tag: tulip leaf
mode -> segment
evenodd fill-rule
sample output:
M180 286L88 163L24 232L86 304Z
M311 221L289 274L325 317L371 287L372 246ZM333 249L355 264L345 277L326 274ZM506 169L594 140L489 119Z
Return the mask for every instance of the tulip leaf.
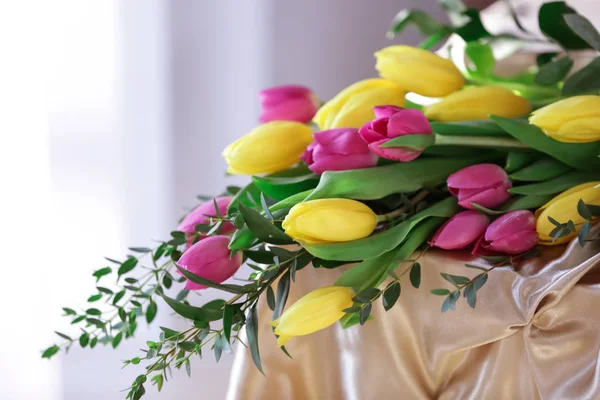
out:
M561 58L548 63L542 66L539 70L534 79L536 83L544 85L554 85L563 80L567 75L573 66L574 62L569 56L565 56Z
M178 314L186 318L196 321L205 321L207 322L219 320L222 316L222 307L225 303L224 300L215 300L215 304L205 307L195 307L175 300L163 294L162 297L167 304ZM215 306L218 301L221 308L217 309Z
M404 147L422 149L429 147L435 144L435 136L431 134L411 134L401 136L391 139L378 147L382 148L399 147Z
M246 249L250 248L257 238L255 236L245 225L244 227L235 231L229 244L229 249L234 250Z
M482 153L482 148L474 147L462 146L454 145L450 146L444 145L438 146L434 146L427 148L423 151L422 156L427 157L431 156L434 157L446 157L450 158L465 157L471 157L483 154Z
M564 17L567 14L575 13L575 10L566 5L564 1L556 1L543 4L539 9L538 18L539 27L544 34L557 42L566 49L584 49L589 48L589 45L574 32L567 24Z
M557 141L545 135L543 131L538 127L520 119L511 119L498 116L491 116L505 131L523 143L537 150L547 154L568 165L579 169L590 170L600 170L600 160L597 155L600 154L600 141L589 143L566 143Z
M369 237L358 240L348 242L327 244L314 244L302 243L302 246L310 253L317 257L327 260L348 261L364 259L365 260L379 256L393 249L405 240L408 236L412 229L416 227L420 222L430 217L437 217L448 218L456 214L458 210L457 202L455 198L449 197L420 212L403 222L381 233L375 234ZM383 274L387 269L385 267Z
M553 195L528 195L524 196L514 196L508 201L499 208L498 211L506 212L511 211L517 210L536 209L545 204L553 198Z
M246 329L248 344L250 348L251 356L254 363L260 372L264 375L261 362L259 349L258 334L258 327L257 306L255 305L250 308L246 322Z
M244 205L243 203L239 203L239 210L244 218L246 224L252 233L259 239L267 243L276 244L290 244L294 242L290 237L280 230L271 222L264 217L257 211Z
M552 158L543 158L526 167L523 168L511 174L510 178L517 181L545 181L561 175L572 169L569 166Z
M584 40L592 47L596 50L600 52L600 33L596 30L594 26L588 19L583 16L579 14L568 14L564 16L565 21L570 28L580 37Z
M404 9L395 16L387 33L388 38L392 38L403 31L409 25L414 24L424 36L428 36L438 34L438 33L448 31L450 34L450 29L433 18L429 14L417 9Z
M192 273L187 270L176 265L177 268L182 275L189 280L195 283L209 287L217 289L231 293L238 294L248 293L250 290L242 286L225 284L220 284L207 279L200 276Z
M379 199L394 193L411 193L426 187L433 187L444 183L449 175L467 166L491 160L492 156L485 154L479 156L455 158L422 158L406 163L397 163L379 167L346 171L325 171L318 186L305 200L311 200L325 198L348 198L362 200Z
M283 200L282 200L270 207L270 211L272 212L286 210L303 201L313 192L313 188L308 190L304 191L291 196Z
M589 92L600 88L600 57L597 57L583 68L575 73L566 80L562 89L562 95L571 95Z
M438 134L448 136L480 136L503 137L508 137L507 133L495 122L490 120L474 120L472 121L450 122L432 122L431 125L433 131Z
M279 201L307 190L316 187L319 181L319 176L311 172L305 165L304 165L266 176L262 177L256 176L252 177L253 183L268 196Z
M487 44L474 41L467 44L465 50L465 54L475 67L474 69L467 67L470 73L475 74L481 77L487 77L493 74L496 63L491 47Z
M526 152L513 152L508 154L506 165L504 169L509 174L521 169L531 164L535 161L540 158L540 153Z
M550 195L562 192L580 184L593 181L600 180L600 172L573 171L547 181L518 186L509 189L508 192L512 194L531 195L541 196L546 195Z
M253 182L252 182L237 192L231 201L228 207L227 214L230 215L239 209L239 204L243 204L250 207L255 206L260 203L260 197L261 189Z

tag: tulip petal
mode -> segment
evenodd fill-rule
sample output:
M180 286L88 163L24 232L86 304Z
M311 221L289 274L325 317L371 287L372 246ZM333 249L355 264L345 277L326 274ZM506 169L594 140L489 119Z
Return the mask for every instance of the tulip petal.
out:
M512 186L509 182L505 182L499 184L494 187L489 188L479 191L475 189L463 189L459 191L458 196L459 201L458 204L462 207L468 209L474 209L474 206L470 203L475 203L488 208L493 208L501 205L509 199L510 195L507 190Z
M448 250L464 249L480 238L484 233L490 222L487 216L476 211L464 211L457 214L440 227L429 243L433 246Z
M386 105L382 106L377 106L373 107L374 114L376 119L385 118L389 118L394 114L400 111L404 111L404 108L392 105Z
M374 153L383 158L396 161L407 162L411 161L419 157L422 152L415 149L395 147L385 148L379 147L390 139L385 139L369 144L369 147Z
M452 174L448 177L447 184L450 189L472 189L485 188L497 185L499 183L507 181L508 177L505 171L497 165L493 164L477 164L462 169Z
M432 130L431 125L423 113L418 110L412 109L407 109L398 112L390 117L387 126L387 137L392 138L404 135L417 133L422 134L431 134Z
M512 254L510 255L520 254L530 250L537 245L538 237L535 231L526 230L517 232L499 239L491 241L484 240L481 245L485 248L492 251L504 254Z
M515 211L512 211L503 215L491 223L485 234L485 240L490 242L498 240L520 232L535 232L536 223L536 219L533 213L527 210L519 210Z

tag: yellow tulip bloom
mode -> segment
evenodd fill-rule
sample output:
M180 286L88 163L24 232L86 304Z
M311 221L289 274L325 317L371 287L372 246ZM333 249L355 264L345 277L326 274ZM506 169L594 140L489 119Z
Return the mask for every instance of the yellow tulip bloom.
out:
M485 86L481 87L473 87L460 90L449 95L439 102L425 108L424 113L426 117L432 120L444 122L450 122L488 119L490 115L496 115L509 118L521 117L529 114L531 110L529 102L525 99L502 87L496 86Z
M573 143L586 143L600 140L600 96L592 95L585 95L572 97L551 104L533 112L529 120L530 123L539 127L550 137L558 141Z
M335 323L345 314L342 310L352 306L354 293L351 288L340 286L331 286L318 289L311 292L301 298L284 312L279 318L268 323L275 328L275 334L279 336L277 345L282 346L293 336L300 336L309 334L325 328Z
M353 241L369 236L377 226L377 216L369 207L358 201L347 199L322 199L303 202L293 206L281 225L286 233L294 239L308 243L329 243Z
M465 81L461 72L451 61L426 50L404 45L397 45L384 48L375 53L376 60L376 68L382 78L390 79L398 84L408 92L412 92L429 97L441 97L446 96L462 87Z
M572 220L578 232L581 225L586 220L578 213L577 204L581 198L587 204L596 205L600 206L600 182L589 182L574 187L560 194L551 200L536 211L537 223L536 228L538 235L538 242L543 245L558 245L569 241L575 237L576 233L560 238L553 242L550 233L556 226L548 220L548 216L562 223Z
M401 107L404 105L404 101L405 91L402 87L391 81L383 79L367 79L356 83L348 87L342 91L320 108L313 120L319 127L322 130L338 128L359 128L375 118L373 110L373 106L386 105L395 105Z
M266 123L255 128L249 133L228 146L222 154L229 166L228 172L235 174L241 174L250 175L277 172L288 168L300 161L300 157L304 152L306 148L313 140L311 128L302 123L290 121L275 121Z

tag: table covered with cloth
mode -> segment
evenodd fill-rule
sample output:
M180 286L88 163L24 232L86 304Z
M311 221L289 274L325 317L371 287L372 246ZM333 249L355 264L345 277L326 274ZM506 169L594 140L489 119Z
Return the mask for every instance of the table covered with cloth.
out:
M515 267L499 267L490 272L488 281L477 294L476 308L472 310L462 296L457 303L455 311L440 312L444 298L430 294L431 289L451 286L439 276L441 272L472 277L480 271L465 269L464 263L490 264L465 252L429 251L421 257L422 281L419 289L412 288L407 274L401 279L402 291L397 304L387 313L379 300L374 303L372 314L375 318L364 325L343 329L337 324L311 335L291 338L286 347L293 359L289 358L277 347L276 339L267 323L273 314L266 304L259 304L259 341L264 377L254 365L248 350L241 346L237 346L228 394L228 400L283 399L358 399L600 399L600 245L598 241L589 243L583 248L574 240L569 245L548 248L538 257L522 262ZM317 270L309 266L298 272L291 289L287 305L314 289L332 284L345 268ZM400 264L396 271L401 273L407 264Z

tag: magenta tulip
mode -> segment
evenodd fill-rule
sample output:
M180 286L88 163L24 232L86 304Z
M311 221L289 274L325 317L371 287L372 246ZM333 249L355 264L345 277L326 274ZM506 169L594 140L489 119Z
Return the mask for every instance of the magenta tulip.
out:
M218 235L220 236L209 236L189 247L178 260L177 263L180 267L192 273L217 283L220 283L230 278L240 267L242 263L242 254L238 252L231 256L231 252L228 247L230 240L229 236ZM205 289L206 286L188 280L184 289L193 290Z
M185 217L178 226L177 230L186 233L189 239L196 233L195 226L199 224L208 224L211 216L213 217L217 216L214 204L216 202L220 215L227 215L227 209L233 197L225 196L215 198L215 202L211 201L201 204L189 213ZM235 228L231 223L224 223L221 228L220 233L225 234L233 232ZM188 243L188 248L192 243L191 239Z
M310 89L299 85L288 85L275 87L263 90L259 92L259 96L262 112L259 118L260 122L266 122L282 120L287 121L295 121L303 123L307 123L311 121L318 109L319 105L318 99Z
M377 162L378 157L370 151L369 147L362 139L358 133L358 130L353 128L340 128L313 133L314 142L310 144L301 158L308 165L309 169L315 173L320 174L326 171L335 171L368 168L375 166Z
M458 204L464 208L469 209L474 209L471 203L475 203L487 208L491 208L499 206L509 199L510 195L507 190L512 186L505 171L499 166L492 164L477 164L462 169L448 177L447 182L448 187L451 194L458 197Z
M415 109L404 109L399 107L389 106L377 106L373 108L375 113L376 119L366 124L358 131L364 141L368 143L371 150L380 157L396 161L408 162L414 160L421 154L422 150L411 148L394 147L386 148L379 147L391 139L401 136L415 134L424 135L428 135L432 134L431 126L423 113Z
M503 215L490 224L483 237L478 243L473 253L485 255L491 253L498 253L514 255L525 252L536 246L538 239L536 229L536 218L532 212L526 210L510 211Z
M450 218L445 224L441 226L430 241L430 246L437 247L447 250L451 250L464 249L478 240L484 233L490 222L487 216L476 211L463 211Z

